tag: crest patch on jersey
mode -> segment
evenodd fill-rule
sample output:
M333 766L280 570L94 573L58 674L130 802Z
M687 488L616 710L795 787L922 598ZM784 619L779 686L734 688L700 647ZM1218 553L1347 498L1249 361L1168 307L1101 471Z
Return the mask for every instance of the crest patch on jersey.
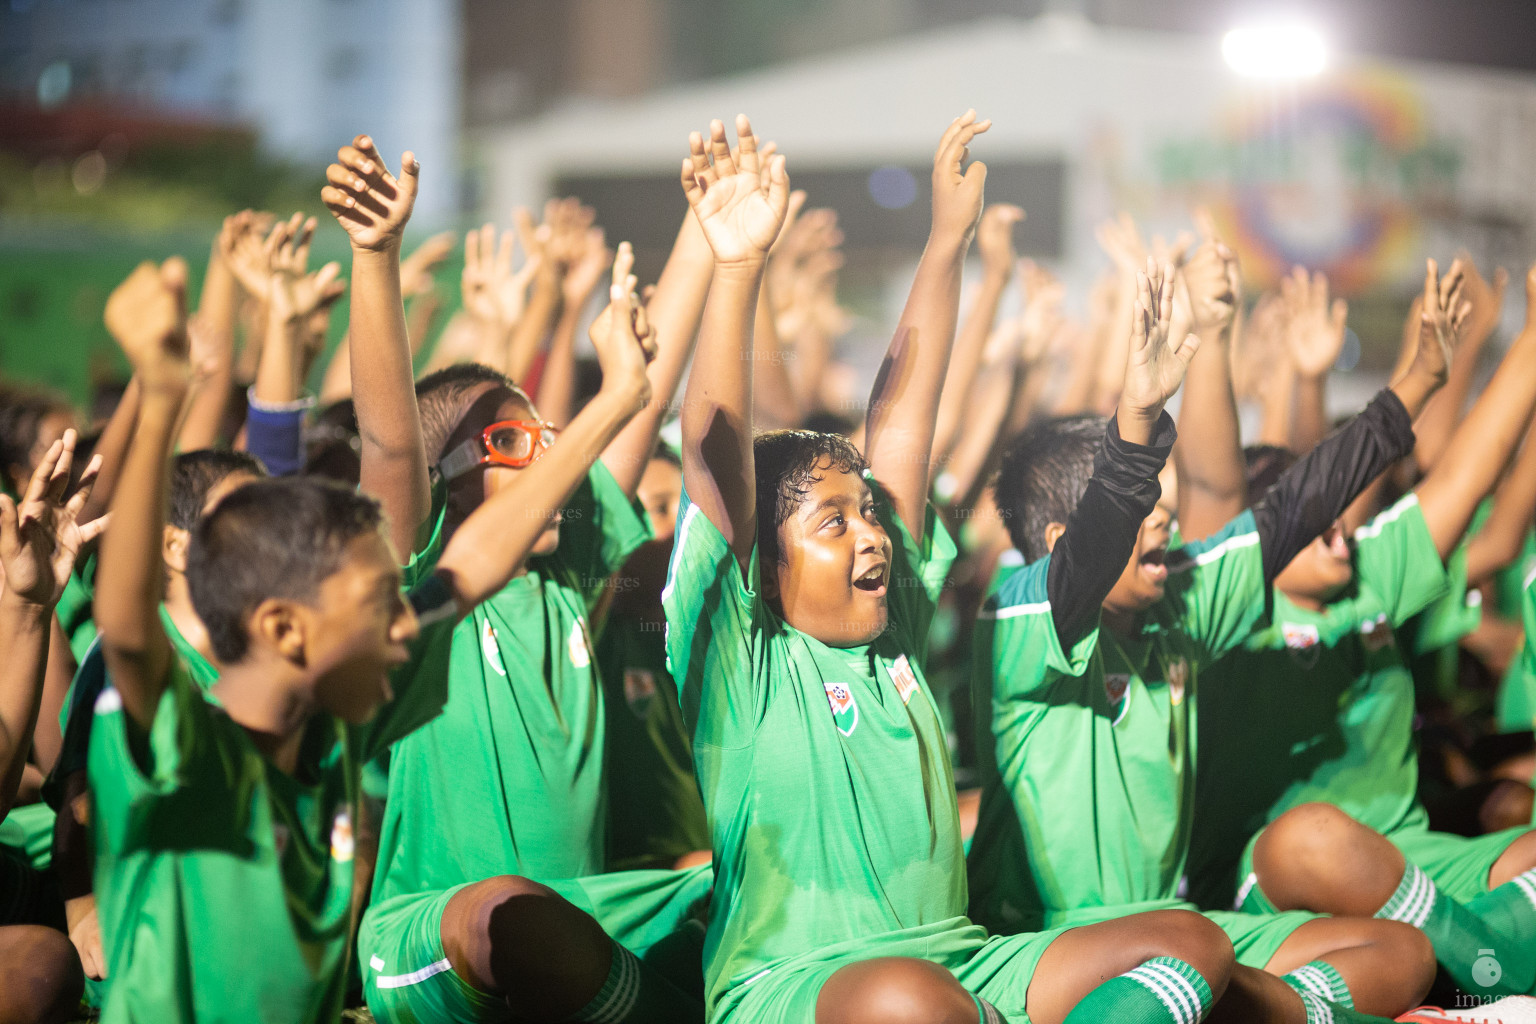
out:
M845 736L851 736L857 727L859 719L859 711L852 690L848 684L835 682L826 682L824 687L837 729Z
M568 653L571 664L577 668L584 668L588 666L591 660L585 631L581 620L577 619L573 623L572 629L568 639Z
M1110 673L1105 676L1105 693L1109 706L1113 713L1112 720L1112 725L1117 725L1123 718L1128 705L1127 696L1130 684L1130 675L1122 673Z
M496 632L489 620L483 620L481 640L484 658L490 666L499 676L506 677L507 673L499 649Z
M1190 672L1190 666L1188 660L1182 656L1176 656L1168 662L1164 670L1165 678L1170 688L1171 703L1175 705L1182 703L1186 693Z
M355 853L355 840L350 809L344 806L337 810L333 823L331 838L331 856L333 860L344 863L352 860Z
M650 670L642 668L625 668L624 673L624 691L627 704L637 718L644 719L657 690L655 674Z
M1384 613L1379 615L1375 618L1361 623L1360 632L1362 642L1367 650L1372 652L1379 651L1395 644L1395 637Z
M1316 625L1308 624L1301 624L1283 623L1282 628L1283 637L1286 647L1293 650L1307 650L1320 643L1320 633Z
M890 667L889 672L904 705L908 704L911 697L918 689L918 683L907 657L904 653L894 661Z

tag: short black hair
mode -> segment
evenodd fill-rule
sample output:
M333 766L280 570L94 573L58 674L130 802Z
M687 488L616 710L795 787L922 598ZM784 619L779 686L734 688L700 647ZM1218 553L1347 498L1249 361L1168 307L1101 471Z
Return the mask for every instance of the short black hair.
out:
M460 363L431 373L419 380L415 388L428 463L435 464L445 456L444 447L471 407L470 393L483 384L491 384L505 388L527 401L527 397L513 380L495 369L478 363Z
M1105 435L1108 420L1092 414L1043 419L1030 426L1005 450L994 486L995 503L1005 522L1012 542L1030 563L1046 556L1045 530L1051 522L1065 524L1081 499L1092 476L1094 459Z
M778 529L796 512L805 496L824 471L863 474L867 467L866 459L847 438L835 433L787 429L765 432L755 438L753 447L760 565L786 561L778 545Z
M1253 445L1243 449L1246 469L1246 505L1252 506L1258 503L1288 469L1298 461L1298 456L1288 448L1272 445Z
M354 403L350 397L335 402L324 408L304 430L306 452L305 473L355 487L359 485L361 465L360 455L361 445Z
M233 491L193 527L187 562L187 573L194 609L206 627L214 653L221 662L234 663L244 658L249 646L245 620L264 599L277 598L313 602L323 581L341 567L344 549L354 539L380 529L383 514L377 501L347 487L313 478L287 477L258 481Z
M650 457L654 461L661 461L681 471L682 467L681 457L677 451L664 441L658 438Z
M13 467L29 472L34 468L31 462L31 454L38 441L43 420L55 413L72 413L72 407L63 397L50 392L30 387L0 384L0 471L8 471Z
M173 458L170 477L169 525L190 531L202 516L209 492L227 477L236 473L246 473L265 479L269 474L257 457L241 451L208 448L183 453Z

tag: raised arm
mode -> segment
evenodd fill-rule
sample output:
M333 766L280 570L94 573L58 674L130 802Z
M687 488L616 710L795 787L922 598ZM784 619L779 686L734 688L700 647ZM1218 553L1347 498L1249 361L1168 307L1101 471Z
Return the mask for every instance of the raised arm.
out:
M1189 368L1178 419L1179 442L1173 453L1178 472L1178 519L1181 536L1189 541L1211 535L1246 507L1246 473L1235 398L1233 393L1230 355L1235 311L1241 300L1240 273L1235 254L1217 238L1208 217L1201 217L1204 240L1180 273L1192 328L1200 339L1199 351Z
M604 463L626 494L635 495L661 425L673 401L681 376L693 355L714 268L714 255L691 208L686 212L671 253L644 311L657 337L658 354L647 370L652 398L602 454Z
M391 539L401 558L415 550L418 530L431 511L428 466L414 393L411 349L406 333L400 277L400 251L402 235L413 208L419 181L419 164L411 152L403 154L399 179L389 173L370 136L360 135L338 151L337 162L329 165L321 199L350 237L352 252L352 293L348 331L352 385L361 442L361 490L379 499L389 520Z
M890 497L893 509L911 535L922 536L929 489L930 467L939 402L954 340L964 259L982 213L986 167L979 160L964 168L970 141L990 127L990 121L978 121L972 109L953 121L942 136L933 164L932 228L911 291L872 389L866 417L865 453L871 470Z
M1063 649L1069 649L1090 627L1129 560L1143 521L1152 511L1160 495L1158 474L1176 437L1172 422L1163 415L1163 406L1181 384L1201 343L1194 333L1179 341L1170 336L1174 271L1170 263L1160 269L1148 259L1147 271L1137 274L1137 294L1129 324L1126 367L1119 405L1085 493L1066 524L1050 524L1046 538L1052 552L1046 584L1055 628Z
M1420 483L1416 489L1424 519L1443 559L1459 544L1479 503L1498 481L1514 453L1536 407L1536 322L1530 307L1536 306L1536 266L1527 274L1528 323L1509 348L1494 375L1465 418L1461 419L1433 470ZM1424 332L1459 334L1470 316L1472 304L1467 300L1445 306L1438 304L1438 296L1426 293L1420 345L1425 346Z
M106 521L100 518L83 527L78 524L100 464L98 456L86 470L81 488L66 502L64 496L69 483L76 435L72 429L52 444L39 463L20 502L0 494L0 562L5 572L0 598L0 686L0 820L12 807L28 760L39 715L48 658L53 610L70 574L81 545L100 532Z
M1472 304L1463 336L1452 359L1446 384L1428 403L1415 424L1415 459L1422 473L1430 473L1438 463L1460 421L1485 344L1497 328L1502 311L1504 294L1509 274L1502 268L1496 269L1492 284L1483 278L1470 258L1464 256L1461 260L1464 268L1463 298Z
M1512 564L1518 556L1536 517L1536 418L1532 418L1532 426L1527 427L1525 442L1521 452L1495 492L1492 509L1483 527L1469 540L1466 563L1468 581L1478 581Z
M790 189L783 155L773 157L766 186L761 179L755 141L746 115L738 115L739 162L733 156L721 121L711 121L708 150L700 133L690 135L690 155L682 164L682 186L715 260L708 298L702 317L697 353L686 390L681 417L684 483L689 497L720 532L744 566L755 543L756 523L752 408L752 332L757 298L768 252L784 222Z
M936 458L948 455L955 446L965 418L964 411L970 400L985 348L993 330L1001 300L1014 271L1017 257L1013 244L1012 230L1025 216L1023 209L1011 204L992 204L985 209L975 238L982 261L983 275L973 298L971 307L958 334L938 407L933 446Z
M107 665L128 715L142 728L148 729L164 688L172 654L158 611L164 588L163 536L169 472L168 465L180 410L189 388L190 374L185 305L186 266L180 259L171 259L160 267L144 262L110 295L105 312L106 325L132 362L142 388L139 422L111 508L112 525L101 545L99 576L105 584L96 591L94 609Z
M1297 452L1308 452L1327 435L1329 424L1326 408L1326 379L1341 353L1345 338L1347 303L1341 297L1330 301L1327 278L1320 272L1309 275L1303 267L1296 267L1290 276L1281 280L1281 300L1286 310L1286 340L1289 358L1294 371L1294 417L1289 448Z
M1442 281L1434 261L1429 260L1425 285L1425 316L1415 354L1388 389L1382 390L1359 416L1327 438L1284 473L1253 510L1262 553L1265 579L1272 582L1299 551L1325 530L1390 465L1410 452L1413 441L1412 420L1433 392L1444 383L1455 338L1456 323L1451 315L1439 315L1438 310L1460 310L1460 265L1455 263Z
M582 316L593 293L613 261L613 254L607 247L603 228L593 227L587 230L582 254L566 266L561 282L562 306L539 381L538 402L541 414L559 427L564 427L572 417L575 398L576 374L576 336Z
M239 297L239 285L228 257L239 235L248 230L254 215L248 210L225 218L212 248L199 299L197 315L204 343L194 366L205 376L190 400L190 407L185 413L177 445L182 451L217 446L224 423L233 378L236 316ZM115 482L115 467L108 458L95 500L104 503L109 499ZM125 431L122 451L126 450L127 435Z
M584 479L597 456L652 397L645 366L656 354L655 337L633 292L632 252L625 242L614 265L609 305L601 319L605 329L592 335L603 373L603 386L548 451L472 513L455 532L435 569L453 591L461 615L502 588L518 569L549 522L546 513L561 508Z

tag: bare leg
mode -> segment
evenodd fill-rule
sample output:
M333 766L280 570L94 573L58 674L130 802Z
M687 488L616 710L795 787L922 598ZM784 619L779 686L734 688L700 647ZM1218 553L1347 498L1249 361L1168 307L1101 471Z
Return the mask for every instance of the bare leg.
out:
M0 927L0 1020L9 1024L60 1024L75 1016L83 989L84 977L79 957L68 937L54 929L31 925Z
M1253 862L1259 885L1265 896L1280 910L1302 910L1356 917L1371 917L1391 898L1403 876L1406 864L1400 851L1383 836L1329 804L1307 803L1286 812L1267 827L1254 847Z
M1033 1024L1060 1024L1087 995L1103 983L1158 957L1173 957L1192 965L1208 983L1214 999L1220 1001L1234 964L1232 946L1225 933L1209 919L1190 911L1172 910L1150 912L1072 929L1053 942L1039 961L1027 993L1027 1011Z
M861 961L840 969L825 982L818 996L815 1014L816 1024L978 1024L977 1006L971 995L947 969L921 958L887 957Z
M1495 889L1519 875L1536 867L1536 830L1532 830L1517 838L1496 861L1490 871L1488 886L1490 890Z
M1277 977L1314 961L1325 961L1341 973L1357 1009L1374 1016L1395 1017L1418 1005L1433 983L1437 969L1432 944L1420 930L1401 922L1356 918L1323 918L1304 923L1281 945L1264 969Z

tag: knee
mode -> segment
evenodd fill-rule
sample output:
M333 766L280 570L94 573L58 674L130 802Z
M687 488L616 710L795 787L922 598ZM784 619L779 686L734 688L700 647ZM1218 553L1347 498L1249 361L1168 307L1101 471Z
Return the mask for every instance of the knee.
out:
M1434 983L1437 970L1436 956L1431 941L1420 929L1405 923L1387 920L1372 920L1361 924L1368 929L1367 938L1383 976L1400 978L1405 991L1411 989L1421 997Z
M1206 981L1217 999L1222 993L1235 965L1235 954L1231 941L1221 927L1202 914L1185 910L1153 911L1140 916L1146 918L1145 941L1138 963L1161 956L1177 958L1193 966Z
M823 986L818 997L815 1016L816 1024L976 1024L978 1013L974 999L949 971L934 963L912 958L888 957L859 962L840 969Z
M1253 859L1255 868L1262 879L1280 870L1291 868L1311 873L1332 859L1352 829L1359 827L1346 813L1331 804L1315 802L1300 805L1282 814L1261 833L1254 847Z
M25 1024L57 1024L75 1017L84 988L84 976L79 957L71 941L61 932L41 926L15 926L0 929L4 937L0 942L6 965L0 968L0 1020Z

